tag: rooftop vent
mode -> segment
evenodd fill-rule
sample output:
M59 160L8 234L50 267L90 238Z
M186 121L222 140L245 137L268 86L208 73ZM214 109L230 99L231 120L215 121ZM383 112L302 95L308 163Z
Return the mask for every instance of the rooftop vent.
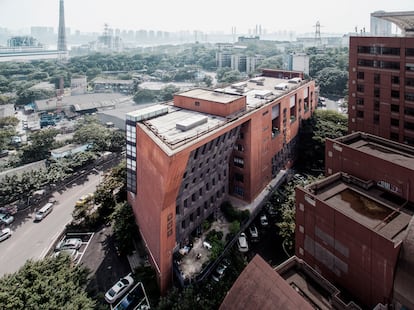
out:
M176 128L183 131L188 131L188 130L205 123L207 123L208 116L198 115L196 115L188 118L177 123L176 124Z

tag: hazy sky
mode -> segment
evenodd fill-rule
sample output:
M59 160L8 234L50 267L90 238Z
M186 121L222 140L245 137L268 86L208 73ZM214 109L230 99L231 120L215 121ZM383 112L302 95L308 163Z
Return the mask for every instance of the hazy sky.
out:
M346 33L354 31L356 26L360 29L364 27L368 33L370 25L370 13L378 10L391 11L414 11L414 0L344 0L340 1L326 0L298 0L294 1L266 0L207 0L203 1L195 0L151 0L147 1L139 0L65 0L65 23L72 31L79 30L83 32L102 32L105 22L112 28L137 30L141 29L169 31L190 30L198 30L207 32L216 31L231 33L232 27L236 27L237 33L245 34L259 24L268 32L283 30L296 31L297 33L314 32L316 22L320 21L322 33ZM16 30L21 29L30 29L30 26L43 26L58 28L59 0L0 0L0 27Z

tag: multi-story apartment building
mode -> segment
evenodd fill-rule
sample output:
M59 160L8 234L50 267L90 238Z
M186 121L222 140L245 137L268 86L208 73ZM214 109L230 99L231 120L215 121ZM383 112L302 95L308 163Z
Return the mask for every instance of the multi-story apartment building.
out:
M326 139L326 178L303 188L296 188L296 238L295 251L297 256L306 262L334 284L347 290L360 303L371 309L379 303L392 304L394 284L401 249L407 236L410 221L414 212L414 195L412 189L412 176L414 172L414 148L406 145L366 133L357 132L334 140ZM405 279L413 279L414 275L412 270L399 277L398 300L399 304L408 307L413 305L412 294L407 294L414 286ZM406 258L405 266L414 265L414 258ZM412 245L407 240L406 245L408 251Z
M381 13L381 17L387 17L396 22L400 21L400 26L406 36L396 37L350 37L349 65L349 131L363 131L396 141L413 145L414 141L414 38L411 34L414 21L413 12L403 12L398 15L391 13Z
M127 136L127 175L128 199L133 208L137 223L150 255L150 260L156 269L162 293L166 291L172 280L173 253L188 243L190 234L200 232L205 219L216 214L221 203L231 195L247 202L254 200L280 170L291 166L295 158L295 149L301 120L310 117L316 106L314 81L304 81L302 74L295 72L264 70L261 76L216 90L198 88L176 94L172 103L159 104L127 114L126 126Z

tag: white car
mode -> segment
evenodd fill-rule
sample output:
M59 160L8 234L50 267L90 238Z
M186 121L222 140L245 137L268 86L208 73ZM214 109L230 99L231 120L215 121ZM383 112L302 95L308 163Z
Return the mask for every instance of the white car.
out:
M78 250L81 246L82 244L82 240L78 238L68 238L70 239L61 240L63 241L59 242L55 249L57 251L59 251L69 249L74 249Z
M242 233L241 233L238 239L238 243L237 241L239 251L242 252L247 252L249 250L246 236L244 232Z
M8 225L12 223L14 221L14 217L12 215L8 214L0 213L0 222L2 222Z
M12 234L12 232L10 228L5 228L0 231L0 241L3 241L9 238Z
M107 302L112 304L114 302L124 294L128 291L128 290L134 283L134 279L133 279L131 274L128 274L128 275L122 278L116 283L107 291L105 295L105 299Z
M257 240L259 236L258 233L258 231L255 225L253 225L249 227L249 232L252 239Z

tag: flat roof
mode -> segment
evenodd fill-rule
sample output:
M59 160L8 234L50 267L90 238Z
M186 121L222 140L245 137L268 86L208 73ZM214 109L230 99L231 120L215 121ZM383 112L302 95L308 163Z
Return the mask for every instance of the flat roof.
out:
M357 132L334 140L333 141L339 142L359 151L382 159L394 163L392 164L403 166L414 170L414 147L396 142L373 135L361 132Z
M212 101L224 104L227 104L232 102L237 99L241 98L242 96L236 93L232 94L227 93L217 92L213 90L204 89L200 88L196 88L191 90L180 93L179 94L179 95L192 98L205 100Z
M199 137L201 137L223 126L231 120L220 116L208 114L180 108L173 105L173 102L169 102L155 105L157 106L152 108L158 110L160 106L168 107L168 112L144 118L142 127L155 135L158 139L153 140L160 145L165 144L169 149L165 151L173 151L191 141ZM245 97L247 102L246 110L237 115L246 114L264 105L275 102L279 97L281 98L309 81L303 81L299 83L289 83L287 79L283 79L265 76L259 76L251 79L233 84L223 88L212 89L197 88L180 93L179 95L195 99L206 100L212 101L224 104L228 104L240 98ZM275 86L283 82L287 84L286 90L276 90ZM130 112L126 119L141 121L133 116L135 112ZM144 111L136 112L140 114ZM191 120L190 124L188 124L188 120ZM207 118L206 122L203 117Z
M189 140L198 137L214 130L220 127L228 121L225 118L217 116L179 108L169 105L163 105L168 108L168 113L145 121L144 122L148 129L152 131L157 137L172 148L176 147ZM193 120L202 118L206 120L196 126L184 130L177 128L177 124L181 124L186 123L189 119Z
M293 90L304 84L302 83L288 83L289 79L283 79L265 76L258 76L250 79L244 82L245 86L241 87L242 84L240 83L233 84L223 88L217 88L216 91L228 94L241 95L246 96L246 102L248 111L256 108L287 94ZM285 90L275 89L275 86L279 85L284 83L286 86ZM309 81L304 81L302 82L306 83Z
M405 202L391 197L383 190L374 184L374 182L365 182L362 180L344 173L337 173L320 181L314 182L304 188L331 207L364 226L376 232L389 240L396 241L401 241L412 215L404 211Z

